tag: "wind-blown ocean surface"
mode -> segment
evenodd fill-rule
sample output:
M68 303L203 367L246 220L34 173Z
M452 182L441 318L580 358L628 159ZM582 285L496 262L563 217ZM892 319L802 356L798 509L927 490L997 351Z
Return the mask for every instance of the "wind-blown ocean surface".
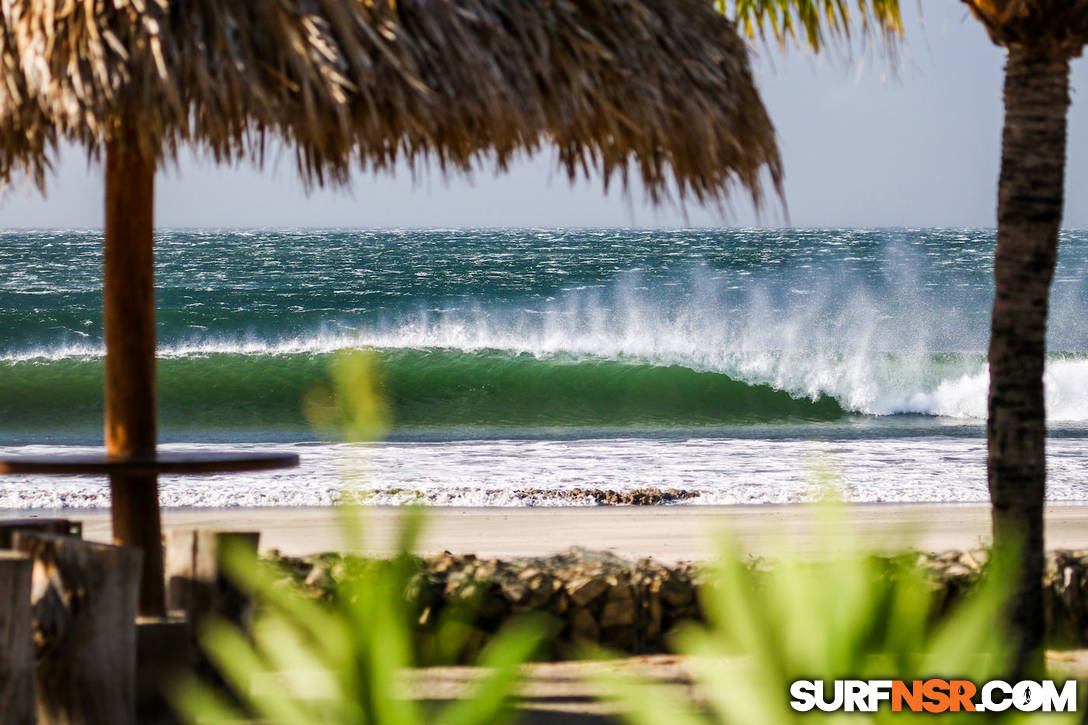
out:
M846 498L863 501L980 501L986 498L984 429L993 234L992 230L720 230L670 231L514 229L405 231L165 231L156 238L161 438L172 449L272 449L297 451L304 464L296 470L235 476L162 479L162 500L166 506L321 505L337 499L346 488L371 501L525 505L566 502L553 493L569 489L679 488L700 494L691 503L786 502L819 496L817 481L833 480ZM78 451L100 444L102 423L101 235L82 231L8 231L0 240L0 454ZM1088 493L1088 232L1066 232L1053 291L1047 375L1051 501L1083 501ZM362 446L325 442L310 428L300 401L325 381L337 350L371 350L394 421L386 442ZM108 506L108 486L96 478L0 477L0 508Z

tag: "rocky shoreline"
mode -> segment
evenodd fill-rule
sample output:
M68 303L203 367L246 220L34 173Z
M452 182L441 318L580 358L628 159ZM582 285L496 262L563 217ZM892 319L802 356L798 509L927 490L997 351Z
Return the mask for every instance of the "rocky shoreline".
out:
M526 613L543 613L555 620L557 633L547 657L553 659L572 658L583 645L600 645L625 654L669 653L669 633L680 624L704 620L698 594L706 569L693 563L663 564L652 559L626 560L607 553L576 549L549 557L502 560L447 553L421 560L412 595L420 637L435 635L437 624L450 607L460 607L472 614L465 620L471 622L464 655L470 658L509 618ZM1059 551L1050 553L1046 582L1048 631L1055 641L1074 647L1088 645L1088 551ZM988 557L984 550L904 554L927 573L935 595L938 614L956 601L977 581ZM283 557L273 553L268 556L312 597L330 600L336 596L337 582L347 570L342 556L336 554L302 557ZM773 562L753 559L752 567L774 566Z
M515 498L532 498L547 497L572 503L606 505L657 505L681 502L699 497L701 492L672 488L668 489L646 488L620 492L610 489L600 489L578 488L560 490L536 489L514 490Z
M671 488L643 488L626 491L618 491L611 489L587 488L556 489L530 488L509 490L503 489L474 489L465 487L430 491L402 488L359 490L344 494L336 501L341 504L372 505L377 504L407 504L432 505L463 498L482 497L486 500L501 497L516 505L535 506L553 506L664 505L684 502L701 497L700 491Z

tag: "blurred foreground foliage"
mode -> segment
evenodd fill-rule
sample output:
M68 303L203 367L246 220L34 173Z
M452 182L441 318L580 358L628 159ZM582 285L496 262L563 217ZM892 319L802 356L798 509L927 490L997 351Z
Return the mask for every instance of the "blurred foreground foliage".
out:
M189 723L272 722L288 725L335 725L443 723L470 725L504 722L510 718L513 692L521 676L520 665L530 659L548 633L548 622L530 617L512 619L484 649L476 663L491 672L474 684L467 696L439 708L413 700L404 674L413 666L442 663L456 658L470 629L471 611L450 611L422 652L414 638L410 589L420 563L411 553L419 528L419 513L406 514L398 555L389 560L343 559L347 571L338 579L338 594L330 601L315 601L277 570L241 551L227 552L224 564L237 585L256 599L258 606L249 633L222 622L209 623L200 634L200 642L224 681L218 686L191 678L174 693L177 707Z
M377 372L377 358L373 353L360 350L340 351L333 357L329 367L329 381L316 386L307 392L302 401L303 412L315 431L326 437L351 442L366 442L380 440L392 424L391 406L383 394L381 380Z
M1014 669L1016 650L1008 631L1006 609L1013 593L1015 556L993 552L978 582L952 603L943 601L915 557L877 557L852 546L844 547L833 533L846 527L845 508L836 504L822 504L824 534L817 537L813 556L801 559L784 548L772 567L749 567L732 539L722 538L718 557L700 592L707 622L685 626L675 637L675 651L690 657L698 690L706 700L696 704L648 680L621 676L600 677L599 683L631 724L710 725L714 723L789 723L815 720L856 724L892 722L933 717L928 713L893 712L886 701L877 712L796 712L790 708L790 685L797 680L824 680L829 699L833 680L968 680L979 685L992 679L1006 679ZM999 715L1003 723L1079 723L1078 713L1019 713L1011 709ZM941 712L941 722L978 721L983 714L974 712ZM1044 673L1026 673L1023 678L1041 679Z

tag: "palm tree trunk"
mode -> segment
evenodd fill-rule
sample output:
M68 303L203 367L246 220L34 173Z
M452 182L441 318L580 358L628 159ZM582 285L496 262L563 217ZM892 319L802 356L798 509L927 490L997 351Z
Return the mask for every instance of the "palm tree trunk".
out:
M122 134L107 144L106 163L103 316L106 347L105 376L105 442L108 455L113 459L154 458L157 439L155 357L156 338L154 288L153 236L154 164L133 140L134 134ZM165 599L161 526L156 475L114 475L110 477L113 542L143 550L139 613L148 617L165 615Z
M1057 259L1058 235L1062 216L1066 151L1066 120L1069 103L1069 61L1064 58L1046 58L1017 45L1009 48L1004 91L1005 109L994 276L995 286L989 354L988 480L993 509L993 535L996 548L1016 549L1020 564L1018 588L1011 614L1013 628L1020 639L1020 668L1029 664L1041 643L1044 629L1042 580L1044 566L1043 513L1045 485L1045 417L1043 383L1049 291Z

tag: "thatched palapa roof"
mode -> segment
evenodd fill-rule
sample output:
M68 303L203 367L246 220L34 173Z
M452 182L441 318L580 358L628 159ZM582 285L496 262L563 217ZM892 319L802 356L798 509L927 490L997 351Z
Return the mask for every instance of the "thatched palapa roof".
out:
M609 179L638 175L656 199L672 176L685 196L718 201L736 183L760 198L760 171L766 167L776 188L782 171L773 128L754 85L745 44L708 0L0 0L0 178L26 171L41 184L49 153L59 140L79 141L95 155L116 135L136 133L146 154L157 160L173 157L186 142L208 150L218 160L263 159L267 137L277 137L295 150L302 178L317 184L344 182L352 165L386 169L398 159L436 159L443 169L465 170L490 153L501 170L516 153L555 143L562 166L572 175L596 167Z

